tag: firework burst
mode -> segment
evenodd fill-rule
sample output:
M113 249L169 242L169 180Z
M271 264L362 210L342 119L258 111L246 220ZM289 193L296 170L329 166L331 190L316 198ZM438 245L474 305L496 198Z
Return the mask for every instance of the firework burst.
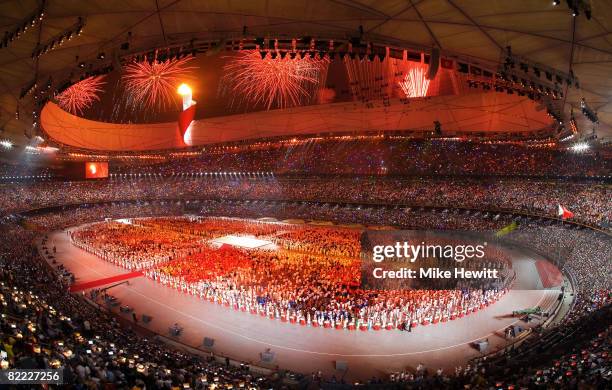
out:
M99 94L102 90L102 86L106 83L102 80L106 77L103 75L101 76L93 76L80 81L74 84L56 96L57 101L60 107L74 115L82 115L85 110L90 107L95 101L99 101Z
M323 83L327 72L329 61L325 59L314 58L308 57L291 59L290 56L273 58L269 55L262 59L258 50L240 52L224 66L224 74L222 81L234 95L240 96L248 103L254 105L264 105L268 111L273 107L280 108L295 107L309 101L313 96L319 85Z
M172 106L177 101L176 88L189 74L195 67L186 66L194 57L185 57L181 59L173 59L162 62L154 61L150 63L146 61L138 63L132 63L125 66L122 81L129 96L129 99L133 105L141 105L145 108L154 110L161 109Z
M403 80L399 81L399 85L406 96L410 98L419 97L423 97L427 96L428 89L431 81L426 78L426 72L424 67L413 67L408 71Z

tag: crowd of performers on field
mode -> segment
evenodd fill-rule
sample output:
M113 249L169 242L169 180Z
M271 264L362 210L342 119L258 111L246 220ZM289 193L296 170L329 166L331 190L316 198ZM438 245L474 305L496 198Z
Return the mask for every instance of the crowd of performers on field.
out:
M107 222L102 225L97 223L90 228L80 229L76 231L68 231L73 244L107 261L126 269L137 271L144 270L175 259L185 257L196 251L201 244L200 240L194 240L192 236L170 230L164 231L139 227L120 222Z
M374 290L363 290L360 285L360 230L335 227L315 227L308 225L271 223L227 218L152 218L133 220L131 224L111 222L90 225L68 233L75 245L123 268L142 271L153 280L197 297L241 311L282 321L309 326L352 330L411 329L419 325L434 324L460 318L482 309L495 302L507 291L511 279L507 278L485 288ZM272 241L279 247L274 250L253 249L245 250L226 245L219 247L209 244L210 239L227 235L247 234ZM499 250L485 258L489 266L501 268L510 267L510 262Z

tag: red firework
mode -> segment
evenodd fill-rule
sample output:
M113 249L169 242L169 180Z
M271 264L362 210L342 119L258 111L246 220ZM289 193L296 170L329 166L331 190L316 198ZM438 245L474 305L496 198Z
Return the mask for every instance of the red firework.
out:
M125 66L122 81L133 104L138 105L142 104L145 108L152 109L160 109L168 107L175 103L177 98L176 89L179 84L188 76L190 71L196 67L186 66L194 57L185 57L181 59L173 59L162 62L154 61L150 63L146 61L138 63L131 63Z
M87 78L74 84L56 96L56 98L60 107L74 115L82 115L84 110L90 107L95 101L99 101L99 94L102 90L102 86L106 83L102 80L106 77L102 75Z
M431 81L426 78L426 71L424 67L413 67L408 71L403 80L399 81L399 85L406 96L411 98L418 97L423 97L427 96L428 89Z
M224 72L223 81L233 93L240 96L247 102L253 105L264 104L268 110L273 107L282 108L298 106L311 99L318 86L324 82L329 61L325 59L307 57L291 59L289 56L272 58L269 53L263 60L258 50L240 52L224 66Z

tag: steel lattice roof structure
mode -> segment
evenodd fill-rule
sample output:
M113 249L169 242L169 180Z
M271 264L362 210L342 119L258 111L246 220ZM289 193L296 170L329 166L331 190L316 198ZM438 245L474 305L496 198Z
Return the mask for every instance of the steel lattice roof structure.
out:
M556 102L567 120L573 110L580 131L588 134L594 126L600 139L612 137L612 4L606 0L583 1L591 7L589 20L583 9L575 18L564 1L555 7L550 0L486 1L476 0L297 0L293 1L235 0L204 1L186 0L114 0L96 1L21 0L0 2L0 24L5 31L14 32L44 5L44 17L0 49L0 137L19 143L26 142L25 134L32 135L32 113L37 111L33 92L24 94L36 79L36 92L51 77L55 83L70 74L78 74L80 62L97 65L99 53L106 53L106 61L111 63L121 57L157 48L211 41L226 43L243 37L286 38L313 37L340 41L360 37L363 42L429 52L436 48L445 56L500 66L510 47L513 55L534 66L555 70L564 75L573 74L580 88L561 83L563 97ZM83 32L40 56L32 54L82 20ZM580 113L582 98L598 116L600 124L595 125ZM543 123L540 109L526 113L521 121ZM253 115L265 118L265 111Z

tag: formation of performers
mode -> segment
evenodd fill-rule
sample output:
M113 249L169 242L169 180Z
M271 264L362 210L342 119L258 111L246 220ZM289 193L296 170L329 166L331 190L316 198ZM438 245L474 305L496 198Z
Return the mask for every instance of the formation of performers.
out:
M71 232L71 239L74 244L110 262L130 270L141 270L153 280L197 297L238 310L287 322L310 326L352 330L409 329L419 325L435 324L459 318L484 308L500 299L509 286L502 283L486 288L435 290L367 290L360 287L360 230L335 227L316 227L308 225L272 223L226 218L152 218L132 220L128 223L108 222L90 225ZM274 242L279 248L275 250L246 250L224 245L220 248L211 244L209 240L227 234L246 234Z

